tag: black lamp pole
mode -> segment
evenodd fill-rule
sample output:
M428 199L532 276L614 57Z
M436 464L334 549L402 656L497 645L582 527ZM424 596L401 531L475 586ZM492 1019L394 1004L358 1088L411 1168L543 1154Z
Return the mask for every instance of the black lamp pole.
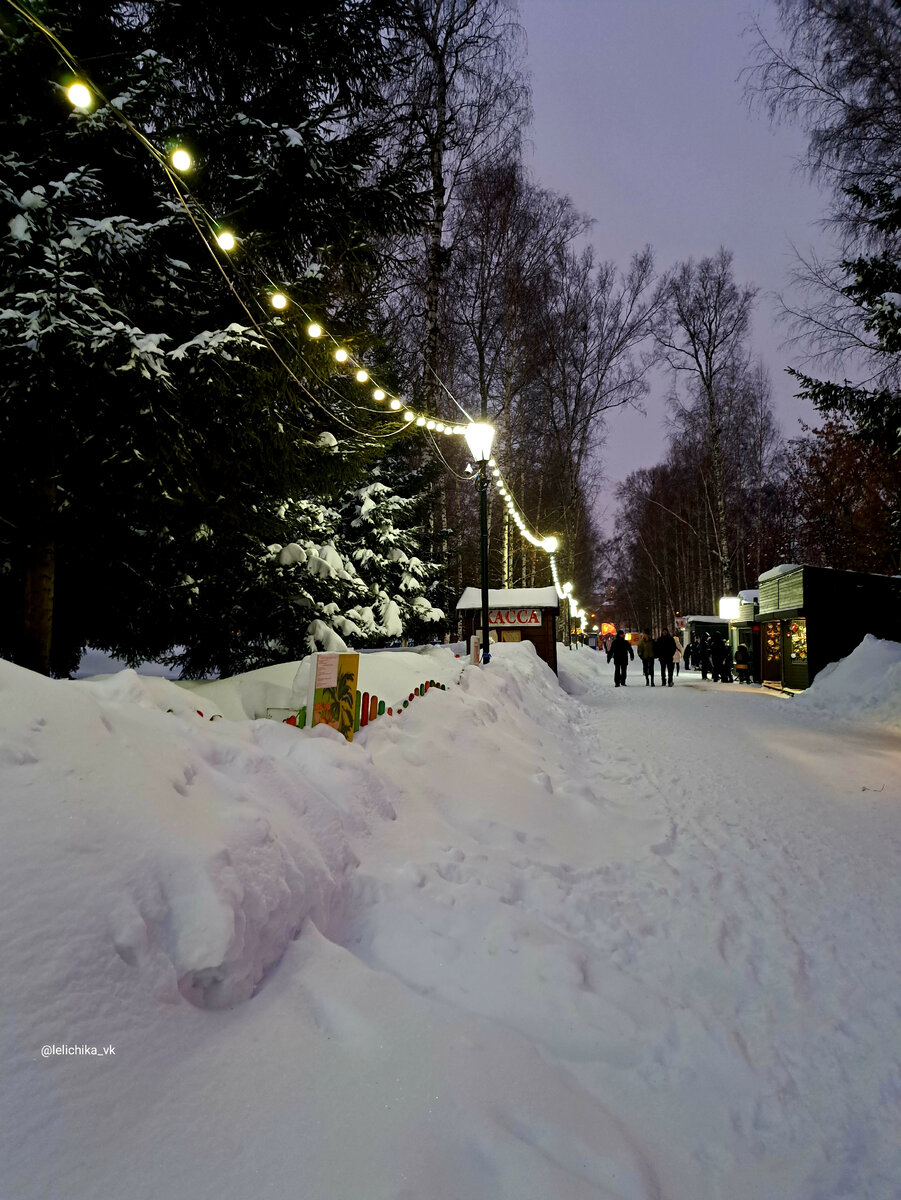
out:
M479 463L480 517L481 555L481 592L482 614L482 661L485 665L490 661L489 618L488 562L488 462L487 458Z

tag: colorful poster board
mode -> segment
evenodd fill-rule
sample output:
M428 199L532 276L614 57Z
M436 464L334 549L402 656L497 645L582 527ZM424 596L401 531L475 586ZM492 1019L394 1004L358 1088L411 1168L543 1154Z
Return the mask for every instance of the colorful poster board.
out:
M310 726L326 724L342 733L349 742L353 740L359 667L359 655L355 653L315 653L313 657L307 708Z

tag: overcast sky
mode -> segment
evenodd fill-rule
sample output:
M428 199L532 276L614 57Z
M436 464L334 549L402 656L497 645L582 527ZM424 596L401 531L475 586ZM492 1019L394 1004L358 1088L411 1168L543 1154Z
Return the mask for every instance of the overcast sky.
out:
M743 0L519 0L521 20L526 31L533 97L532 166L539 183L570 195L578 208L596 220L592 239L601 257L625 266L633 252L650 242L662 269L683 258L711 256L721 244L733 251L736 279L761 288L751 343L770 368L778 415L787 435L799 433L797 418L813 419L813 408L792 396L793 386L783 367L798 360L782 345L787 331L777 322L775 292L786 290L795 246L825 245L817 223L824 213L824 199L796 168L805 143L798 129L771 128L765 114L747 109L739 74L751 61L752 43L743 33L755 12L767 5ZM668 381L660 379L646 401L647 417L626 411L611 414L605 459L607 528L613 487L632 470L659 462L666 450L663 397Z

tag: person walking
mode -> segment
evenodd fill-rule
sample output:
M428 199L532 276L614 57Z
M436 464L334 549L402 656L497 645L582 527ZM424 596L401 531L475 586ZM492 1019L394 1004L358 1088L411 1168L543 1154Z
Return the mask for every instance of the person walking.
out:
M645 629L638 641L637 652L642 663L645 682L646 686L655 686L654 680L655 662L654 642L651 637L650 629Z
M691 669L692 663L693 642L689 641L685 646L682 660L687 670Z
M751 684L751 660L750 653L747 647L743 642L737 646L734 658L734 667L739 685L743 683Z
M674 660L676 649L676 641L665 627L655 644L656 656L660 663L661 675L661 686L673 687L673 680Z
M613 659L615 669L614 674L615 687L626 686L626 675L629 661L634 659L634 653L630 644L625 637L625 633L621 628L617 633L612 645L607 655L608 663Z
M683 649L681 641L678 635L674 635L676 650L674 656L674 660L675 674L678 679L680 672L680 665L683 659Z

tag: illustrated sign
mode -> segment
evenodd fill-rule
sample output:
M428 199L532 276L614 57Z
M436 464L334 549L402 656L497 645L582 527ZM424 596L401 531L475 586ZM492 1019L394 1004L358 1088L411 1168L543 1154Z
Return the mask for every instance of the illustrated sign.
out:
M511 608L507 609L488 609L489 627L503 628L522 627L541 627L542 619L540 610L527 608Z
M326 724L342 733L349 742L353 739L359 660L358 653L318 653L313 655L307 710L309 716L309 725Z

